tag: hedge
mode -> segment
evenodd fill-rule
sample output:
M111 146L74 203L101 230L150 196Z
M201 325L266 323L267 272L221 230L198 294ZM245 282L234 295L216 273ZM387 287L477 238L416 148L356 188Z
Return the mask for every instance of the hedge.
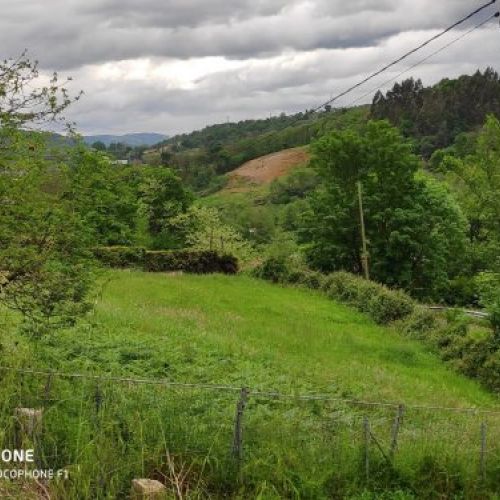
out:
M414 311L416 304L408 295L401 291L389 289L385 286L367 280L347 272L336 272L326 276L309 269L292 269L284 258L271 257L262 262L253 272L254 276L276 283L301 285L313 289L321 289L329 297L337 301L350 305L367 314L375 321L380 324L388 324L409 317Z
M142 267L144 262L146 251L144 248L138 247L132 247L117 246L113 247L98 247L93 250L94 256L103 264L108 267L115 268L119 268Z
M209 251L148 251L145 253L144 270L151 272L184 271L189 273L204 274L214 273L235 274L238 272L238 262L235 257L228 255L219 255L218 253Z
M290 270L285 258L271 257L262 262L253 272L254 276L275 283L304 285L308 288L315 289L321 289L324 277L321 273L307 269L298 269Z
M183 271L188 273L205 274L215 273L234 274L238 273L238 260L232 255L223 255L210 251L192 251L188 250L176 251L151 251L138 247L100 247L93 250L95 257L106 266L114 268L138 268L150 272L164 272Z
M323 285L323 289L330 298L346 303L369 315L379 324L386 324L406 318L412 314L416 305L414 301L405 293L399 290L393 290L383 285L378 284L346 272L337 272L327 276Z
M270 281L283 284L300 285L313 289L321 289L329 298L349 305L367 314L379 324L392 324L403 335L423 341L432 347L444 361L450 364L459 372L476 379L493 391L500 392L500 342L498 330L489 331L484 329L479 333L470 328L470 321L448 312L447 318L440 317L424 306L418 304L402 291L395 290L346 272L336 272L325 276L306 268L294 269L285 258L271 257L262 262L253 272L254 276Z

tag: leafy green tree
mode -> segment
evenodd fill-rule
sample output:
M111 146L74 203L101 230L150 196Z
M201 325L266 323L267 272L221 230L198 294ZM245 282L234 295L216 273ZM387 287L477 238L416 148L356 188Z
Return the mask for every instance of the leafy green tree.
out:
M468 218L469 226L468 234L473 255L473 265L472 272L491 270L500 271L500 205L500 121L495 117L490 115L478 137L474 151L463 158L447 155L443 159L439 170L447 172L447 179L459 195L460 202Z
M275 204L289 204L292 200L303 198L316 187L317 183L315 172L311 169L302 168L295 170L289 175L281 179L277 179L272 182L270 188L270 201Z
M306 245L306 252L311 265L324 271L345 270L357 273L362 271L357 182L362 181L364 207L372 278L385 284L405 288L417 296L437 298L459 268L465 242L465 223L462 213L443 185L419 175L419 160L412 153L409 145L395 128L383 122L369 122L364 133L349 131L335 132L320 139L312 147L313 157L312 164L320 178L320 187L310 198L310 209L305 216L301 236Z
M178 247L181 243L175 227L171 225L171 220L183 213L185 213L193 201L193 195L185 189L181 179L171 170L167 168L151 168L145 174L144 180L140 188L142 207L147 219L149 231L154 241L154 246L158 248L173 248Z
M46 160L48 155L46 143L41 135L1 128L0 136L0 196L0 303L22 314L24 328L34 335L40 335L55 327L71 324L89 308L87 298L92 285L91 256L88 250L91 243L90 235L71 202L64 197L64 186L69 185L65 165Z
M496 340L500 347L500 273L490 272L484 272L478 274L475 278L480 294L481 305L485 307L489 313L489 321L494 331Z
M216 251L222 254L229 254L237 257L240 261L245 262L253 257L255 253L250 243L238 232L233 228L222 221L218 212L215 208L210 208L193 206L185 213L180 215L171 221L171 226L176 228L177 232L182 235L185 245L194 250L207 251Z
M96 151L105 152L107 149L105 143L101 141L94 141L96 142L92 143L92 148L96 150Z
M64 111L79 95L73 99L55 73L48 84L42 83L36 62L31 61L24 52L18 59L0 60L0 303L20 313L23 319L23 328L35 335L40 335L54 327L71 323L88 309L88 297L93 282L91 268L92 260L88 250L90 244L89 233L72 204L64 195L69 182L66 165L57 159L60 151L54 155L54 141L50 135L29 131L50 123L60 123L72 128L63 115Z
M71 151L70 183L68 196L81 217L94 236L95 245L126 245L132 243L136 227L138 215L138 194L137 189L127 176L128 169L117 165L113 165L105 155L80 145Z
M52 122L61 123L71 128L71 124L66 121L63 113L69 105L80 98L81 93L73 97L69 93L66 86L71 78L65 81L60 81L56 72L54 73L47 85L39 74L38 62L30 60L25 50L18 58L0 60L0 127L15 128L31 128Z
M123 143L111 143L107 149L108 154L112 157L118 160L126 160L130 159L131 154L134 148Z
M309 207L307 199L297 199L285 205L284 205L279 215L279 225L284 231L297 232L301 230L303 221L303 214L306 213Z

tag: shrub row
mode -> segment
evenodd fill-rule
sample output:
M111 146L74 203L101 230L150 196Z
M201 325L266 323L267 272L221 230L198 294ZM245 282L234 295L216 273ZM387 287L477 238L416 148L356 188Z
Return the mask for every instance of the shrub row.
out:
M301 285L313 289L320 289L330 298L349 305L367 314L379 324L392 324L404 335L423 341L432 347L441 357L458 371L479 381L493 391L500 392L500 339L497 331L484 328L473 327L470 321L456 313L451 312L443 317L416 303L404 292L391 289L346 272L338 272L327 275L323 275L305 268L295 270L285 259L273 257L267 259L253 271L254 276L276 283Z
M135 247L100 247L93 250L95 256L104 266L115 268L139 268L149 272L162 272L183 271L188 273L205 274L213 273L236 274L238 270L238 261L236 257L229 255L221 255L216 252L208 251L192 251L188 250L176 251L149 251L143 248Z
M322 289L329 298L348 304L367 314L380 324L387 324L410 316L413 312L416 305L412 299L403 292L394 290L346 272L338 272L326 275L306 269L291 269L285 259L273 257L267 259L258 267L254 271L254 276L277 283L302 285L312 289Z
M190 273L203 274L215 273L234 274L238 273L238 261L234 256L226 255L221 255L212 251L147 251L145 254L144 269L150 272L183 271Z
M145 259L146 249L139 247L135 247L116 246L112 247L98 247L94 249L94 256L105 266L113 268L119 268L142 267Z
M480 327L472 320L463 316L450 314L437 320L436 314L422 308L418 308L415 312L400 324L400 331L404 334L424 341L436 350L442 359L453 366L456 370L469 377L479 380L483 385L496 392L500 392L500 343L494 331L486 326Z
M348 304L369 315L376 322L380 324L388 324L406 318L412 314L416 305L414 301L404 292L390 289L385 286L364 279L349 273L343 272L337 272L327 276L323 284L323 289L329 297L344 303Z

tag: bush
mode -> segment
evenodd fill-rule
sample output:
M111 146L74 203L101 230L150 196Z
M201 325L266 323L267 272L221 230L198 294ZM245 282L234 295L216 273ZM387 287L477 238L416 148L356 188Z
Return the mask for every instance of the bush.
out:
M301 263L294 262L284 256L272 256L265 259L259 266L254 269L252 273L255 277L276 283L299 285L312 289L321 289L323 285L324 277L321 273L308 269Z
M311 289L322 289L329 298L348 304L370 315L378 324L387 324L407 317L413 313L415 304L411 298L401 291L396 291L346 272L338 272L325 276L317 272L302 268L294 269L285 257L270 257L254 270L253 274L257 277L276 283L283 283L303 285Z
M183 271L188 273L205 274L213 273L234 274L238 273L238 260L230 255L220 255L216 252L206 251L148 251L142 248L126 247L101 247L94 250L94 254L98 260L108 267L119 268L137 267L149 272Z
M479 293L478 286L474 277L461 276L449 282L449 286L443 297L446 304L454 306L472 306L477 307L479 302Z
M415 306L413 302L404 292L396 290L391 290L381 286L378 291L369 300L368 312L375 321L380 324L387 324L408 317L413 311Z
M252 274L256 277L275 283L290 283L291 272L288 267L285 257L269 257L261 263L258 267L254 269Z
M146 250L140 247L132 247L116 246L114 247L99 247L94 249L94 255L103 265L113 268L119 268L142 267Z
M417 306L414 309L411 315L401 321L400 328L401 333L419 339L423 339L436 328L436 314L425 307Z
M500 297L498 297L495 302L488 307L489 317L489 321L495 333L495 337L500 345Z
M148 251L145 253L144 270L150 272L158 272L181 271L198 274L222 273L227 274L236 274L238 271L238 262L235 257L227 255L220 255L216 252L204 251Z
M322 288L324 277L321 273L313 271L306 271L302 273L299 283L311 289L318 290Z
M441 319L446 323L439 328L436 319L429 316L430 312L417 308L412 315L406 321L402 322L402 331L409 334L424 337L427 342L436 349L443 360L448 362L458 371L469 377L477 379L490 389L498 392L500 388L500 345L496 339L494 332L483 327L479 327L470 320L456 311L449 311Z
M480 368L479 376L481 380L485 385L500 394L500 349L498 349L492 353L488 356L484 364Z
M386 324L403 319L411 315L415 309L415 304L411 298L401 291L392 290L386 287L345 272L332 273L325 279L323 287L329 297L335 300L346 303L370 315L378 324Z

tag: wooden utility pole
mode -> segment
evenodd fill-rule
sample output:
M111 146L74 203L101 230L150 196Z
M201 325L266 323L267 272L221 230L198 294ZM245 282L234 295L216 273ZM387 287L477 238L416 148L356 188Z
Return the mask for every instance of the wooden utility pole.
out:
M360 218L361 231L362 243L362 250L361 259L364 275L367 280L370 280L368 257L366 235L364 217L363 206L362 185L360 181L357 183L358 189L358 195Z

